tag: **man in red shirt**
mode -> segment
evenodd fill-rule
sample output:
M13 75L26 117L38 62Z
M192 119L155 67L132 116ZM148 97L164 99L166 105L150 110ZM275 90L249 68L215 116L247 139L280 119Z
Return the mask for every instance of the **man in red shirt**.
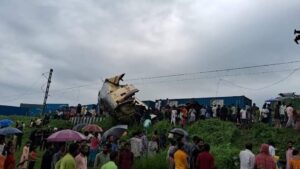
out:
M214 160L213 156L209 153L210 149L210 148L209 144L204 144L204 151L198 155L197 159L196 168L199 169L215 169Z

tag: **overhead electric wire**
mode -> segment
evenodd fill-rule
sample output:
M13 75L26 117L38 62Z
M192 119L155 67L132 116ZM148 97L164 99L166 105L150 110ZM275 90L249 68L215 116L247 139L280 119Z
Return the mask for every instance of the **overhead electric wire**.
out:
M189 81L194 80L207 79L211 79L223 77L239 76L248 75L254 75L271 73L275 73L289 71L294 70L296 69L283 69L285 70L267 71L260 72L241 74L235 74L223 75L211 76L192 78L188 78L171 80L167 80L150 82L139 82L135 83L135 85L152 84L160 83L173 82ZM52 95L54 93L56 93L62 91L70 90L79 88L83 88L99 84L98 82L92 82L94 83L90 83L82 85L74 86L66 88L57 89L51 90ZM29 96L44 93L40 91L39 92L27 93L28 94L16 95L19 96ZM9 102L10 101L18 100L25 97L20 97L22 98L8 99ZM3 100L6 101L8 101L7 100ZM240 88L242 88L241 86ZM249 90L251 90L250 88Z
M273 73L277 73L289 71L300 70L298 69L285 69L283 70L269 71L265 71L250 73L234 74L222 75L210 76L200 77L186 78L178 79L164 80L160 81L146 82L138 82L133 84L137 85L141 85L146 84L146 85L151 84L161 83L176 82L182 82L195 80L206 79L212 79L224 77L245 76L243 75L257 75Z
M226 82L230 84L239 88L250 90L262 90L268 88L269 88L278 84L282 82L292 76L296 71L300 70L300 68L296 68L298 69L294 69L293 71L283 78L270 84L263 87L257 88L251 88L242 86L234 83L228 80L221 79L221 80Z
M204 71L188 73L183 73L175 74L165 75L155 76L143 77L127 79L127 81L145 80L152 79L166 78L173 77L183 76L190 75L201 74L208 73L212 73L228 71L238 70L249 69L263 67L268 67L282 65L291 64L300 63L300 60L294 60L296 61L281 62L268 64L264 64L258 65L248 66L232 68L219 69L213 70Z
M149 80L157 79L161 79L168 78L185 76L203 74L214 73L223 72L227 72L236 70L240 70L258 68L275 66L291 64L300 63L300 60L294 60L296 61L280 62L276 63L266 64L257 65L240 67L230 68L212 70L196 72L188 73L182 73L166 75L154 76L146 77L142 77L127 79L125 81ZM97 82L94 82L90 83L81 85L64 88L58 89L54 89L49 93L54 93L58 92L63 91L74 89L82 88L95 85L99 85L101 83ZM193 78L177 79L172 81L184 81L189 80L206 79L217 78L231 76L238 76L236 75L221 75L217 76L210 76L197 78ZM27 96L32 95L39 94L42 92L40 91L38 92L34 92L28 93L21 95L15 95L18 96ZM259 74L281 72L283 71L267 71L269 72L265 72L251 73L249 74ZM292 69L293 71L290 76L294 73L300 69ZM170 82L170 80L164 80L166 81L161 81L157 83L166 82ZM144 82L148 84L154 83L152 82ZM18 100L21 98L15 98L17 99L12 99L14 100ZM281 82L282 81L278 82L274 82L277 84ZM46 74L44 73L43 72L42 76ZM239 74L242 75L248 75L246 74ZM250 87L249 90L251 90ZM158 82L153 82L156 83ZM134 83L137 84L139 83Z

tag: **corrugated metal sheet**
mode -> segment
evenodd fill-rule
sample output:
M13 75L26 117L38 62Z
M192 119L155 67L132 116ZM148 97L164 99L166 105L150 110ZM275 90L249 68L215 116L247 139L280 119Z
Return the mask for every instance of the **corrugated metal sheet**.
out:
M46 108L46 112L51 113L49 112L53 112L57 110L62 109L66 107L70 107L69 106L68 104L54 104L50 103L52 104L47 104Z
M29 111L29 109L28 108L24 108L12 106L0 105L0 115L6 115L4 116L13 115L28 115Z
M21 102L20 107L24 108L28 108L29 110L29 114L27 115L34 116L39 115L42 111L42 106L43 108L42 104L30 104L22 103ZM70 105L66 104L47 104L46 107L45 112L48 113L54 112L59 109L64 109L62 108L67 107Z
M197 98L188 98L170 99L160 99L162 103L162 106L166 105L168 101L171 105L175 104L180 105L184 105L193 103L197 103L201 105L207 106L218 105L218 104L222 105L231 106L229 105L239 106L244 108L246 105L251 106L252 104L252 100L244 96L229 96L225 97L215 97ZM160 100L156 100L157 103Z
M42 110L42 105L36 104L31 104L21 103L20 106L22 108L27 108L28 110L28 115L31 116L35 116L40 114Z

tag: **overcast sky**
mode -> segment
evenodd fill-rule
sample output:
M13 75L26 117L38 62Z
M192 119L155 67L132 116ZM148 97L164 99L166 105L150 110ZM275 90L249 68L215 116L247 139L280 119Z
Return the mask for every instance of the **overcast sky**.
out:
M296 92L300 95L299 78L299 72L294 70L300 67L299 63L268 67L214 73L185 75L168 78L137 80L126 80L126 79L197 72L212 70L300 60L300 45L296 45L293 41L293 32L295 28L300 29L300 0L281 1L275 0L270 1L254 0L227 0L221 1L201 0L197 1L187 0L131 0L115 1L93 0L78 0L48 1L30 0L23 1L13 0L0 0L0 104L9 105L18 105L22 103L42 103L48 74L50 68L54 69L48 102L53 103L85 104L96 102L98 92L102 85L102 79L118 74L126 73L124 79L126 83L133 83L140 90L137 96L143 100L152 100L162 98L184 98L220 96L245 95L260 105L267 99L274 97L281 92Z

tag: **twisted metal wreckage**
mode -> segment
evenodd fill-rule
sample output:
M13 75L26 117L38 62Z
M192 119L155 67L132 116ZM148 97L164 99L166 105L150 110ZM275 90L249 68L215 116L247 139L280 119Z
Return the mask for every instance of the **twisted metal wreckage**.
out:
M120 85L120 81L123 81L123 78L125 74L121 74L110 78L105 79L105 80L101 89L98 94L98 101L102 110L109 112L110 115L119 121L128 123L133 121L135 113L137 112L137 109L148 109L146 105L141 101L139 99L135 98L135 93L139 92L137 91L140 91L131 84Z

